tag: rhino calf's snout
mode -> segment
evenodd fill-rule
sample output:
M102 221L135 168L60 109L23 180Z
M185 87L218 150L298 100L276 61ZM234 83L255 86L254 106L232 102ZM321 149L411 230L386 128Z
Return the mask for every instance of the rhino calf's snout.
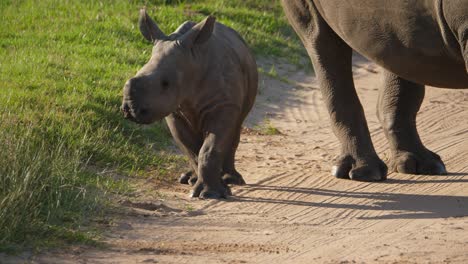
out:
M136 94L137 90L138 80L139 79L134 77L128 80L125 84L123 93L124 97L122 107L121 105L121 110L123 114L126 119L135 120L141 118L146 118L149 112L147 108L141 106L141 101L140 103Z
M133 119L138 116L144 118L148 115L149 111L147 108L141 107L134 107L136 106L131 107L127 102L124 102L121 107L121 110L124 116L124 118L129 119Z
M123 103L121 107L121 110L124 115L125 118L128 118L130 114L130 108L128 104L127 103Z

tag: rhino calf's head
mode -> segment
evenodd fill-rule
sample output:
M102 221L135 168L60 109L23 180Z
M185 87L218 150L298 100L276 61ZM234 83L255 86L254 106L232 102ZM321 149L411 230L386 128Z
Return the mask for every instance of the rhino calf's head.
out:
M176 110L181 103L194 91L194 86L202 76L199 72L203 65L201 65L193 51L197 46L206 42L211 36L215 22L214 17L208 17L203 21L197 24L187 22L181 26L172 34L167 36L162 32L153 20L149 17L144 9L140 10L139 27L142 34L147 40L153 43L152 55L149 61L137 72L136 76L128 80L125 84L123 91L123 101L121 109L126 118L138 123L149 124L163 118Z

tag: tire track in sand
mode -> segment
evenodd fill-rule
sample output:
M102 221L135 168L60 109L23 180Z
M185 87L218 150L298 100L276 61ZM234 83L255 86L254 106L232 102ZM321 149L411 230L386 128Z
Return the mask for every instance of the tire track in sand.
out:
M131 226L126 230L117 225L105 238L112 248L108 250L89 249L67 255L55 253L41 255L39 259L51 262L66 256L78 262L103 263L215 263L332 263L341 262L389 263L400 262L415 263L438 262L467 263L468 256L468 91L437 89L427 89L425 101L418 116L418 126L423 142L443 157L450 174L443 176L422 176L391 173L388 181L381 183L366 183L335 179L329 175L332 159L339 152L338 143L331 131L328 116L314 78L285 65L277 65L279 75L289 77L293 85L262 76L263 87L255 108L247 120L251 126L266 118L284 134L268 136L243 134L237 157L237 167L249 184L241 187L233 187L234 196L226 201L203 201L177 198L175 202L197 209L190 212L167 213L164 217L151 215L144 217L145 212L127 216L120 220ZM389 158L388 146L375 114L378 89L380 84L379 67L356 56L354 71L355 82L368 122L374 144L381 158Z

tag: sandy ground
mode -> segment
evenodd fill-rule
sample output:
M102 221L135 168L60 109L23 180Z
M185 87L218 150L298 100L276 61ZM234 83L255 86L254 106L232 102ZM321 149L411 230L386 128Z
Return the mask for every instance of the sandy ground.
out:
M340 146L331 131L328 117L315 78L287 64L276 64L279 75L289 78L290 83L262 76L257 104L246 123L251 127L267 120L282 133L278 135L243 134L237 157L237 167L249 185L233 188L234 196L225 201L206 201L187 198L188 188L183 186L160 192L159 198L141 198L121 204L131 208L130 213L118 218L104 237L110 247L103 249L77 247L66 250L47 252L34 256L2 260L8 262L23 261L37 263L468 263L468 90L427 89L425 100L418 117L419 131L426 146L441 155L450 173L445 176L422 176L391 173L388 180L382 183L368 183L334 179L330 174L331 163ZM354 64L354 75L358 92L365 109L374 144L381 158L385 160L389 158L388 146L375 114L375 109L380 78L378 66L356 57ZM148 181L144 188L158 188ZM269 70L268 62L260 62Z

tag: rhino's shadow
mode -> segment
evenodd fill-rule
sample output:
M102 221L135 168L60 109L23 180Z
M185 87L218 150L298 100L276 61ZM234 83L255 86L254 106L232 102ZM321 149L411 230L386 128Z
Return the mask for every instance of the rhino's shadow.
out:
M434 195L427 188L427 194L410 194L402 193L349 191L345 190L341 191L325 189L281 186L273 186L261 184L250 184L232 198L232 201L251 203L269 203L324 208L329 208L372 211L382 211L377 214L370 213L365 215L376 215L358 217L358 219L423 219L457 217L468 217L468 196ZM468 176L466 173L460 174L450 174L457 179L438 179L434 175L434 179L426 180L409 180L389 179L385 184L407 184L419 186L423 189L423 184L433 183L438 184L450 183L453 184L468 184L468 178L459 176ZM309 200L305 201L274 198L268 198L272 192L282 193L281 192L299 193L316 196L324 196L340 198L352 198L350 199L336 199L332 202L328 199L316 199L319 201L315 202ZM270 194L260 195L255 195L255 198L248 197L243 194L254 192L267 192ZM275 194L276 197L281 196Z

